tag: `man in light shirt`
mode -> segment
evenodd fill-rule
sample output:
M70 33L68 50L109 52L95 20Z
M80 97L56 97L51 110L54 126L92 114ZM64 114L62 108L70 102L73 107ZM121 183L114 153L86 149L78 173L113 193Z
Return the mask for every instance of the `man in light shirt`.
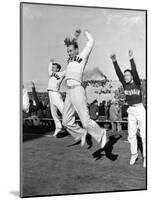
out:
M65 71L60 72L61 68L61 66L57 63L55 63L53 59L51 59L49 65L48 72L49 76L48 87L48 92L50 103L50 107L51 113L55 123L55 126L56 128L54 133L53 136L57 136L57 135L62 129L62 125L60 121L60 119L57 112L58 112L58 109L62 115L63 111L63 102L62 97L59 91L60 87L61 84L65 76Z
M22 89L23 95L23 111L26 113L30 112L29 111L29 104L30 106L29 102L29 98L28 91L24 88L24 84Z
M69 56L68 60L68 64L66 68L66 79L65 77L67 88L66 97L64 105L63 114L63 125L76 141L81 141L81 146L84 146L87 133L89 133L99 144L101 141L101 145L102 149L105 146L106 142L106 130L99 127L96 122L91 119L90 118L87 106L86 96L85 95L85 91L81 84L83 76L83 72L87 63L88 59L94 44L94 40L90 33L87 31L85 31L85 35L87 39L87 42L85 47L81 53L79 53L77 40L75 38L71 40L67 37L64 41L67 48L67 52ZM76 111L82 123L83 128L78 125L75 121L75 117L74 115L75 111Z

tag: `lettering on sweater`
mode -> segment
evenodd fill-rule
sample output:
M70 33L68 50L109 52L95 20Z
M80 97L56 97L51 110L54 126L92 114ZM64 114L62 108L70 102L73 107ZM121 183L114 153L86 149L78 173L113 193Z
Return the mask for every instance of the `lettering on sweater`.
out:
M55 73L51 73L53 74L49 77L52 78L50 77L54 77L58 80L61 78Z
M140 89L132 89L130 90L124 90L125 95L131 96L134 95L140 95Z
M69 57L68 62L76 62L81 63L83 59L78 56L75 56L70 58Z

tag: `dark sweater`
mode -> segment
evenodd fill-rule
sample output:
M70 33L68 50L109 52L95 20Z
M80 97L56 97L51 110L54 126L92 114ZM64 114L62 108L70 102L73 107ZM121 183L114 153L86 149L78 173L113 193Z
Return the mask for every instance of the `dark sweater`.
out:
M132 70L133 82L131 83L126 83L124 77L124 76L116 60L115 62L114 60L113 64L117 75L119 79L123 86L125 95L126 97L126 101L130 106L134 104L137 104L142 102L141 86L141 82L139 76L137 72L136 66L133 57L131 60L130 58L131 70Z

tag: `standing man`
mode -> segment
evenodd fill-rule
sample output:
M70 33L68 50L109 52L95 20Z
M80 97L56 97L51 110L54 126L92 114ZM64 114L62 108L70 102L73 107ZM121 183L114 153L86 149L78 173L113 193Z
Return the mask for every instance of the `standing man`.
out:
M57 135L62 129L62 125L60 121L60 119L57 112L59 110L62 115L63 111L63 102L62 97L59 91L61 83L65 76L65 71L61 72L60 73L61 67L61 65L57 63L55 63L53 59L51 59L49 65L48 71L49 75L48 88L48 92L50 103L50 107L51 113L55 123L55 126L56 128L54 133L53 136L57 136Z
M24 108L22 108L25 113L28 113L29 111L29 106L30 106L29 102L29 98L28 91L24 88L24 84L22 87L22 95L23 95L22 99L23 103L22 101L22 107Z
M120 120L120 116L119 107L118 103L116 99L113 99L111 103L110 110L109 111L110 119L112 122L112 132L114 132L118 131L118 124L115 122L113 121L117 121Z
M106 115L106 101L102 100L104 101L100 104L99 111L99 116L100 116L103 117L101 116L105 117Z
M139 125L140 131L140 135L142 139L143 149L143 159L144 159L143 163L143 167L146 167L146 125L145 118L146 114L145 109L142 103L141 84L141 82L138 74L133 56L133 51L129 50L128 54L131 66L131 70L127 68L124 72L124 76L120 69L116 59L116 55L115 54L111 55L111 58L117 75L119 79L123 86L125 95L126 95L126 102L128 103L129 107L127 111L128 113L128 140L130 143L131 157L130 161L130 165L134 165L136 161L138 158L137 137L136 138L137 130L137 124Z
M67 48L67 52L69 56L68 60L68 64L66 70L66 76L67 92L65 101L64 105L63 116L63 124L67 130L73 137L76 141L80 141L81 139L81 146L84 146L87 133L89 133L98 143L101 142L101 147L103 148L105 146L106 142L106 129L103 129L98 126L96 122L91 119L90 118L86 100L85 91L81 84L82 83L83 73L85 67L94 44L94 40L90 33L87 31L85 31L85 35L88 41L85 47L81 53L79 53L77 40L73 39L71 41L68 37L64 41ZM76 111L82 123L83 128L80 127L75 121L75 117L74 115L75 111Z

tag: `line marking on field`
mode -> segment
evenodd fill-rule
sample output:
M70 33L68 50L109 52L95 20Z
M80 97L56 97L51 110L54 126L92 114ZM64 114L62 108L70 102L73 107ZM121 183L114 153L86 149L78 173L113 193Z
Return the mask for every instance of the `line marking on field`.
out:
M41 134L35 133L25 133L25 135L39 135ZM55 136L48 134L44 134L46 135L42 135L42 137L53 137Z
M51 135L46 134L46 135L43 136L45 137L53 137L55 136Z

